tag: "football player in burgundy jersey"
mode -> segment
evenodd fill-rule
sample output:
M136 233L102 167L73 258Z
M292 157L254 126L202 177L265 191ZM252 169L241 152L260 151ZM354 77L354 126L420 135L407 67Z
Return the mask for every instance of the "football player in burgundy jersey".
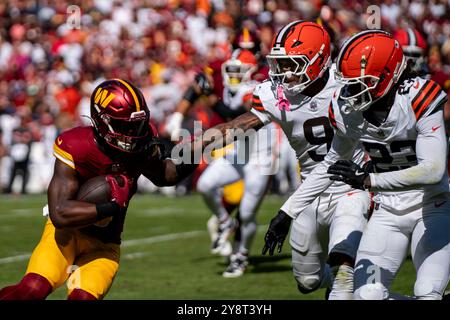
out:
M174 185L193 171L197 165L174 164L171 160L162 158L163 149L157 138L157 133L150 123L150 113L140 90L127 81L120 79L111 79L103 82L94 89L91 98L91 110L92 126L76 127L61 134L55 139L54 154L56 158L53 177L48 188L48 208L49 218L45 226L42 238L32 255L25 275L19 283L0 290L0 299L44 299L55 289L68 280L68 299L102 299L108 291L117 272L119 264L121 234L129 201L135 192L138 178L143 175L159 186ZM111 201L95 204L75 200L80 186L89 179L104 174L111 189ZM117 176L121 176L122 184L118 184Z

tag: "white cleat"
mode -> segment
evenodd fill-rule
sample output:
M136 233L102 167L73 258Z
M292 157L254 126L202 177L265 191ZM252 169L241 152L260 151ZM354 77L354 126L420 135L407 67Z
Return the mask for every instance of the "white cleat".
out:
M226 247L229 246L225 244L230 242L228 240L230 237L235 231L237 227L237 221L230 217L228 219L221 223L219 223L218 233L217 238L213 241L211 251L214 254L220 254L223 249L225 253L227 251Z
M238 253L236 254L231 255L229 267L228 265L227 269L222 273L223 277L230 278L234 278L241 277L244 273L247 268L248 264L248 257L245 255Z
M334 276L332 287L329 293L328 300L353 300L353 282L354 270L352 267L345 265L336 266L331 268L332 272Z

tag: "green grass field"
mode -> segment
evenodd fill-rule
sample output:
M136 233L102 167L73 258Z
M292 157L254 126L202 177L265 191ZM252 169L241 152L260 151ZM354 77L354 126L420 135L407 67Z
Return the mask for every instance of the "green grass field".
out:
M242 278L234 279L223 278L221 274L226 266L224 258L210 255L210 241L206 229L206 223L209 213L200 196L196 195L175 198L171 198L155 195L136 195L130 206L123 235L123 240L121 262L118 274L106 299L272 299L276 300L299 299L324 299L324 289L308 295L302 295L298 292L291 272L289 244L287 240L282 255L269 258L260 254L267 224L283 202L283 198L272 196L266 197L261 207L258 218L259 228L250 257L252 265ZM43 206L46 202L46 196L7 197L0 196L0 287L18 282L26 269L29 255L39 240L45 221L41 214ZM393 286L393 292L411 295L415 276L411 261L407 260ZM66 287L60 287L48 299L65 299Z

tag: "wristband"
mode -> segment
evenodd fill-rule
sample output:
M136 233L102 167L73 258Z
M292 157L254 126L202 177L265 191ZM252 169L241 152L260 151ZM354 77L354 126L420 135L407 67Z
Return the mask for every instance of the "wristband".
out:
M195 171L195 170L198 166L198 164L188 164L182 163L175 166L176 171L179 178L183 178Z
M120 209L120 205L113 201L109 201L111 202L96 204L97 216L98 221L102 220L108 217L113 216L119 213L121 208Z
M188 89L185 93L183 97L183 99L187 100L190 104L194 103L195 101L199 96L195 91L193 87L192 86L188 88Z

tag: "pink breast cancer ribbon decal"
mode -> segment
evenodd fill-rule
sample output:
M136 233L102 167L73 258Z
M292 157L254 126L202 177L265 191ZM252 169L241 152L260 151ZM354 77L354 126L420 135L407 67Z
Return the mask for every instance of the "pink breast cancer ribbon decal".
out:
M277 105L280 111L290 111L290 105L289 101L285 98L283 91L283 88L280 84L277 88L277 94L278 100Z

